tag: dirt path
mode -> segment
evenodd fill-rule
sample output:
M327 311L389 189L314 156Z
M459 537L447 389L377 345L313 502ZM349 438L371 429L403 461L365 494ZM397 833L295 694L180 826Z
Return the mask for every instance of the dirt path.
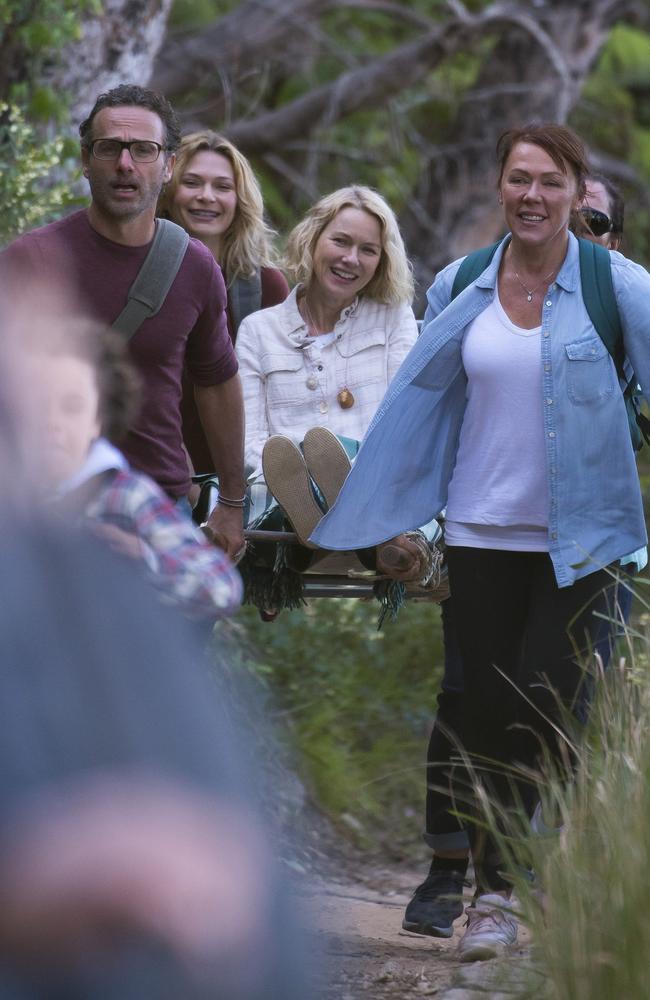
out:
M401 930L402 915L413 888L421 879L421 872L415 870L374 868L363 872L353 880L348 873L339 880L335 878L305 880L300 892L307 923L315 929L318 941L325 955L325 967L319 976L323 1000L406 1000L430 996L443 997L449 988L462 982L463 989L450 994L449 1000L461 994L470 996L476 988L483 999L502 994L491 989L496 963L482 963L471 967L461 966L456 957L456 946L462 931L463 919L457 921L453 938L448 940L423 937ZM528 940L523 931L520 944L513 955L513 961L526 960Z

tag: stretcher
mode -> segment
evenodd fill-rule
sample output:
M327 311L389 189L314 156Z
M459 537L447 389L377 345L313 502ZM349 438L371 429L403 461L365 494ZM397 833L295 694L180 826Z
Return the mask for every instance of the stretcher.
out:
M303 599L320 598L337 598L382 599L383 591L394 582L387 577L365 567L353 551L336 552L318 549L307 549L301 545L295 533L288 531L245 529L244 534L249 550L254 551L255 545L281 544L287 546L298 546L305 555L305 568L293 571L299 573L302 583L302 595ZM439 570L431 584L423 588L414 583L403 584L403 599L439 603L447 597L449 593L446 569L441 560Z
M442 553L434 548L436 572L425 588L413 583L401 584L363 565L356 551L338 552L308 548L301 544L281 509L276 506L244 530L247 551L238 565L244 581L244 602L256 606L261 611L269 609L299 608L310 598L354 598L366 600L376 599L381 606L380 622L387 613L395 614L405 599L439 603L449 595L447 576ZM198 524L205 520L216 502L217 484L214 475L193 477L202 488L201 497L193 515Z

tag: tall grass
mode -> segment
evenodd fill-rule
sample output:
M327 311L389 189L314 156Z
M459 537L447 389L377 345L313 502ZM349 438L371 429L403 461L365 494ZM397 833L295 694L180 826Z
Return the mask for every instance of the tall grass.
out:
M523 882L517 887L527 920L531 923L538 958L547 980L548 996L554 1000L643 1000L650 997L650 921L648 911L650 888L650 683L648 672L648 616L646 611L639 628L627 632L622 655L600 681L585 739L577 747L579 761L574 781L569 784L550 778L542 787L543 812L560 831L545 837L530 837L528 844L541 893Z

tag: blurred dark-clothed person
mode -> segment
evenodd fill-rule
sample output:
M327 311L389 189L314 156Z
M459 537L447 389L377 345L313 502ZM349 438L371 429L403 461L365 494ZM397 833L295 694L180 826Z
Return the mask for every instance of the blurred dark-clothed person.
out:
M25 1000L136 1000L287 1000L307 995L295 955L301 952L286 893L277 875L266 837L250 795L250 785L217 670L209 671L189 624L160 607L150 588L130 566L92 538L49 517L36 489L39 454L30 454L35 441L24 438L31 401L25 398L18 339L5 311L0 376L0 454L15 471L0 487L0 660L0 898L0 995ZM35 313L34 322L47 330L48 318Z

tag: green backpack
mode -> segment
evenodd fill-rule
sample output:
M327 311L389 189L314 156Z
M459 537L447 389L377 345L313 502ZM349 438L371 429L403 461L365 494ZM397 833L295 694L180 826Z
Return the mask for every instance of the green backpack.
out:
M610 253L604 247L589 240L579 239L579 257L582 295L586 309L595 329L614 361L620 383L625 385L623 391L633 447L638 452L645 442L650 444L650 422L640 410L639 388L634 372L629 380L624 372L625 356L622 329L612 281ZM470 284L480 276L490 263L501 241L469 254L462 262L453 282L451 298L455 298Z

